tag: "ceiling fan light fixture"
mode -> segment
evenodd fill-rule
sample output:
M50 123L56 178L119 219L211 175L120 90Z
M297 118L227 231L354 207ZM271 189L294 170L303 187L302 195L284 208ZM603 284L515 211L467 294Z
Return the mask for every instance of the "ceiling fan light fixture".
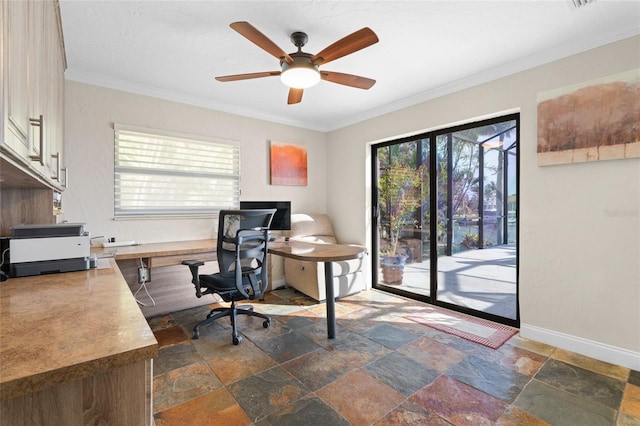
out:
M283 63L282 67L281 80L285 85L291 88L304 89L311 87L318 83L321 78L318 67L312 64L299 64L295 62L291 64Z

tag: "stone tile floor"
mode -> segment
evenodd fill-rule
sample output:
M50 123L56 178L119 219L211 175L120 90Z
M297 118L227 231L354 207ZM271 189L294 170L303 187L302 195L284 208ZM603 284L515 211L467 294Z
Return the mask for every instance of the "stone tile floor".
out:
M426 305L372 289L340 300L336 307L338 321L337 338L329 341L326 336L325 307L290 289L281 289L268 294L264 302L253 303L255 309L273 316L271 327L265 330L260 319L241 316L238 321L244 340L236 347L231 342L230 322L227 317L201 329L200 340L191 340L191 328L206 315L211 307L204 306L153 318L149 322L159 342L159 356L154 363L154 418L156 425L472 425L640 425L640 372L603 362L515 336L496 351L402 318Z

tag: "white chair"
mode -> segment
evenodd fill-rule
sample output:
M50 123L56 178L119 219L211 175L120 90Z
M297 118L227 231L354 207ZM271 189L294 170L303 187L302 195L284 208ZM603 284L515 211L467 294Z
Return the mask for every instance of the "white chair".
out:
M324 266L315 262L308 262L285 258L284 263L285 278L288 285L318 301L324 301L326 297ZM299 241L318 243L338 243L328 216L324 214L292 214L291 219L291 230L288 234L290 238ZM365 272L366 256L361 259L355 259L347 261L333 262L334 281L334 289L336 298L342 297L359 292L365 289Z

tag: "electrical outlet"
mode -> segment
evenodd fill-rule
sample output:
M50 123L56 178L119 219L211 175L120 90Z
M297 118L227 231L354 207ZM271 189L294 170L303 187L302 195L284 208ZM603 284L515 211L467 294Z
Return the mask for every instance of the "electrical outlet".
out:
M150 273L149 268L145 267L141 267L139 268L138 269L138 277L139 283L147 282L150 281Z

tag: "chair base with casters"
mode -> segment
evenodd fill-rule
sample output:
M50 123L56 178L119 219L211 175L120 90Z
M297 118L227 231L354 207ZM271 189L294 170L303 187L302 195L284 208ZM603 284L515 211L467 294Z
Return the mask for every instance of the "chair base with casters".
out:
M230 288L214 276L210 275L198 275L198 268L205 263L201 261L187 260L181 263L190 267L194 283L197 289L196 296L200 297L207 294L218 294L226 302L231 302L231 307L217 307L212 309L205 319L194 326L192 334L192 339L199 339L200 327L207 325L220 318L229 316L232 327L232 341L234 345L238 345L242 341L243 337L237 332L237 315L245 315L257 317L264 319L262 324L264 328L268 328L271 323L271 318L264 314L255 312L252 305L237 305L235 302L246 299L243 297L237 297L235 286ZM246 277L247 285L250 285L250 278Z

